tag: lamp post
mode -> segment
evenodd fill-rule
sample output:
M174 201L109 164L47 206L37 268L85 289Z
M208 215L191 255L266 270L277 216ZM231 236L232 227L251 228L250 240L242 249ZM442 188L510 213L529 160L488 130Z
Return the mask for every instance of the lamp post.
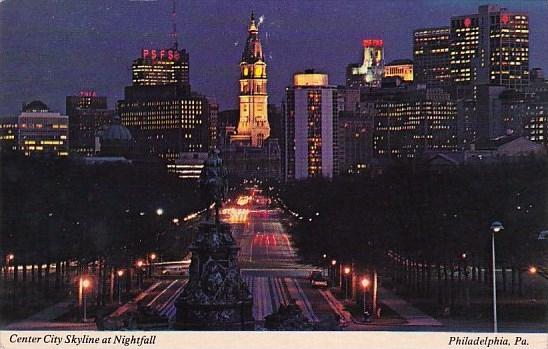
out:
M9 270L10 262L12 262L13 261L15 257L13 253L10 253L6 255L6 259L5 274L5 278L6 282L9 277Z
M152 252L154 253L150 253L148 257L149 261L148 269L149 277L153 277L153 268L152 264L153 262L157 257L156 253Z
M87 322L87 295L86 291L91 285L91 281L87 278L80 278L80 286L82 291L83 297L83 322Z
M141 289L141 285L142 271L142 267L144 263L142 260L139 260L136 262L137 272L138 289Z
M363 314L365 315L367 314L366 303L366 292L368 287L370 283L369 279L365 278L364 277L361 281L361 282L363 289Z
M118 285L118 304L121 304L121 279L124 274L124 270L121 269L117 271L117 275L118 277L117 281Z
M335 282L335 277L336 267L335 267L337 262L334 258L331 262L332 270L332 276L331 274L332 278L331 278L332 283L332 287L334 286Z
M498 332L497 316L496 293L496 281L495 258L495 233L497 233L504 229L502 223L496 221L491 224L492 236L492 272L493 294L493 329L494 333Z
M351 269L350 267L346 267L344 268L345 280L345 299L348 299L348 276L350 273Z

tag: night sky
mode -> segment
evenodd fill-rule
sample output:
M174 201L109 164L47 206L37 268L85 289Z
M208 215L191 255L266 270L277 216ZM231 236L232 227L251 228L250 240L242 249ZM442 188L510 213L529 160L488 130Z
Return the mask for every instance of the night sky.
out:
M412 33L414 29L431 26L448 25L450 16L477 13L477 6L486 1L408 0L397 1L383 0L296 1L177 0L177 24L180 46L190 52L191 83L193 90L218 99L221 110L234 108L237 102L239 65L251 10L255 11L256 17L265 16L260 31L269 70L269 102L279 104L294 72L312 68L329 73L331 84L343 84L346 64L360 61L362 38L384 38L386 61L402 58L412 58ZM0 117L19 115L22 102L41 99L55 111L65 112L65 96L75 94L84 89L92 89L108 98L109 106L113 108L116 100L123 98L123 87L131 84L131 62L140 55L141 47L166 48L171 46L171 0L0 0ZM528 11L530 16L530 67L540 67L548 70L548 0L531 1L498 1L500 5L509 9Z

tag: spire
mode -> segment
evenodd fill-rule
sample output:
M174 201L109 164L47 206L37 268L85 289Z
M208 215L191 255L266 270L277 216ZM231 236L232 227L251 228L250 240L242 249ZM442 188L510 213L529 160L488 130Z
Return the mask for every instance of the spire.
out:
M258 32L258 29L256 25L254 16L254 12L252 10L251 15L250 22L248 31L251 33L254 33Z
M172 31L171 35L173 42L173 47L176 51L178 48L178 42L176 24L176 0L173 0L172 3Z
M248 36L242 57L242 61L249 63L254 63L260 60L264 61L261 43L259 37L258 30L257 26L255 22L254 11L251 14L248 32L250 32Z

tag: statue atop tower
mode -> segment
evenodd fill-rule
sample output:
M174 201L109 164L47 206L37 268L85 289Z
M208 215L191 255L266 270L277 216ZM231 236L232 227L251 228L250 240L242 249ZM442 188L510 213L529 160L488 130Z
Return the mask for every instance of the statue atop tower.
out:
M240 87L239 104L240 108L239 115L239 122L237 128L237 134L231 137L231 143L241 146L262 147L263 143L270 135L270 129L268 118L267 71L262 47L259 36L258 26L252 12L248 30L248 36L240 64Z

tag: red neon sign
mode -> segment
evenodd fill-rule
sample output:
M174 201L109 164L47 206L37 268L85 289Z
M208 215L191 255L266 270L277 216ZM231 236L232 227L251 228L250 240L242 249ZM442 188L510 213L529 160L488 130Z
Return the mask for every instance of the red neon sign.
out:
M150 60L154 61L158 60L163 61L167 60L170 61L179 61L181 57L180 58L180 53L176 50L168 49L170 50L162 49L148 49L142 48L142 58L146 60Z
M362 42L363 46L366 47L383 47L384 42L380 39L364 39Z
M97 96L95 91L80 91L79 96L82 97L95 97Z
M507 24L509 22L509 18L510 19L508 14L502 14L501 17L501 23L503 24Z
M464 21L464 25L466 28L470 27L472 22L470 18L465 18Z

